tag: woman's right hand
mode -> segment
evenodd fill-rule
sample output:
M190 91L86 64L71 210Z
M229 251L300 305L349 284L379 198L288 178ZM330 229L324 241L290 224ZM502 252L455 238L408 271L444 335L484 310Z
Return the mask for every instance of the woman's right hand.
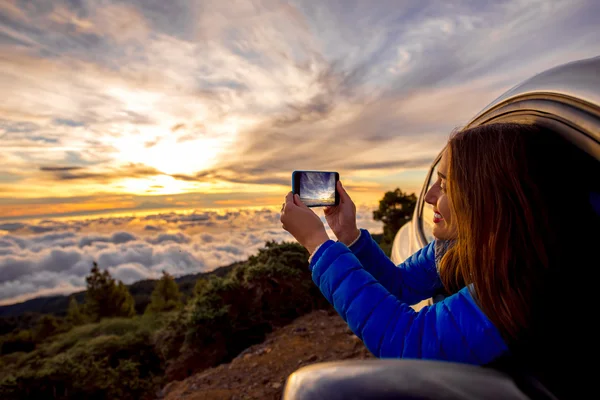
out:
M343 187L341 181L338 181L337 185L340 201L339 205L327 207L323 210L328 224L339 241L348 246L359 236L360 232L357 227L356 218L356 207L352 200Z

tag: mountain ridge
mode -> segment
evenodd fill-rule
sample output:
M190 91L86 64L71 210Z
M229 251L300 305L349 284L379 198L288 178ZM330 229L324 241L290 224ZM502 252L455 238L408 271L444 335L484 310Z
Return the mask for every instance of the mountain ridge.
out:
M28 313L51 314L62 316L66 315L68 307L69 298L73 295L79 304L84 302L86 290L64 295L39 296L22 302L0 306L0 318L5 317L18 317ZM236 262L225 266L222 266L210 271L184 275L174 278L182 293L187 296L192 292L196 281L200 278L208 278L213 275L220 277L225 275L242 262ZM148 302L141 298L148 294L148 299L158 279L145 279L126 285L134 298L136 311L138 314L143 312Z

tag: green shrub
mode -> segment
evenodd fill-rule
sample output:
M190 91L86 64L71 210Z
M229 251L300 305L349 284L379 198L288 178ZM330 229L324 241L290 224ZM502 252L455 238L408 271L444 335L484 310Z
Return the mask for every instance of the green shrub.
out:
M232 276L228 276L223 278L212 276L202 290L194 300L191 310L189 323L192 328L188 336L188 341L192 341L198 344L205 344L212 343L215 336L225 334L230 331L230 324L232 321L229 317L229 312L236 292L241 296L241 285L238 279Z
M173 362L177 363L178 358L185 349L182 348L187 334L189 330L189 325L190 316L189 307L185 307L179 311L163 314L165 324L154 332L151 339L155 350L159 357L167 361L167 366Z
M327 302L313 283L308 268L308 254L303 247L295 243L283 243L267 242L264 248L259 250L258 254L249 258L247 262L235 267L228 275L222 278L214 277L197 285L195 298L190 307L187 335L185 345L191 349L211 347L216 363L229 360L250 345L260 342L274 327L284 325L299 316L314 309L328 306Z
M3 335L0 339L0 354L4 355L17 352L29 352L34 350L36 346L34 336L30 330L22 330L7 335Z
M123 399L131 399L152 398L152 393L161 383L159 376L163 371L151 371L145 364L147 360L140 361L123 358L111 361L110 357L96 358L87 354L77 354L65 353L56 356L46 362L39 368L24 368L19 375L7 377L0 382L0 397L4 399L49 398Z
M163 382L165 360L156 350L151 336L165 323L164 319L154 316L145 316L129 319L121 318L105 319L97 323L79 326L68 332L55 336L52 341L42 344L34 351L11 360L2 357L2 362L10 365L11 372L0 376L0 398L5 399L38 398L73 398L102 399L109 398L130 399L151 398L153 393Z
M69 302L67 314L67 320L73 325L77 326L85 323L87 318L86 317L74 296L71 296Z
M46 339L55 334L59 331L60 327L59 322L54 316L50 315L44 315L39 321L34 334L34 338L36 342L40 342Z
M146 313L152 313L174 311L180 309L182 305L182 297L177 284L171 275L163 271L163 275L160 280L156 284L151 296L151 301L146 310Z
M67 350L78 343L85 343L91 339L102 336L121 336L132 332L136 333L141 331L152 332L159 328L165 321L158 316L140 316L132 318L108 318L104 319L99 322L79 326L72 329L69 332L56 336L53 341L49 343L40 350L47 356L51 356Z

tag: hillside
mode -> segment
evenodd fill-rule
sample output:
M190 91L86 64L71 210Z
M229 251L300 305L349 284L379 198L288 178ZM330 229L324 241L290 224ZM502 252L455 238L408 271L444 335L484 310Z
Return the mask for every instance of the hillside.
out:
M267 242L263 248L222 276L211 275L209 279L198 279L194 286L194 294L186 304L169 311L147 312L138 316L133 312L110 314L100 318L88 313L79 321L49 316L42 317L32 329L23 329L0 336L0 399L56 398L90 398L149 399L169 382L185 379L196 373L231 361L250 346L263 342L270 333L313 311L329 307L327 302L313 282L307 264L308 254L304 248L296 243L283 243ZM107 303L93 303L99 306L113 307L109 297L102 297ZM102 287L112 296L117 285ZM93 294L102 294L96 285ZM105 274L97 272L96 279ZM153 304L157 296L152 292ZM108 308L103 311L120 309Z
M290 324L269 334L264 342L250 347L229 363L205 370L182 381L171 382L158 393L158 397L167 400L179 400L274 399L280 400L287 377L297 369L315 363L340 360L374 358L359 339L350 331L346 324L332 308L314 311L295 320Z
M79 303L83 303L85 296L85 290L68 295L60 295L39 297L15 304L0 306L0 317L14 317L29 313L52 314L59 316L66 315L70 296L74 296ZM204 272L176 277L175 280L178 283L180 290L183 294L190 295L193 289L195 282L200 278L210 278L210 276L216 276L220 277L224 276L236 266L240 264L240 262L221 267L209 272ZM139 312L143 312L148 302L157 280L147 279L126 285L130 292L136 300L136 310L140 309Z
M0 399L53 398L88 398L151 399L170 382L193 379L224 364L230 365L220 383L235 382L238 386L231 389L232 393L244 385L256 383L258 373L271 377L260 385L253 388L266 395L280 389L284 378L301 364L324 360L367 355L355 352L359 346L339 317L324 312L312 313L317 310L332 310L330 305L313 282L307 263L308 253L300 244L267 242L264 247L245 261L198 278L193 287L181 279L177 283L167 274L158 283L146 281L130 285L152 300L152 306L166 304L166 281L176 291L179 286L191 292L185 304L176 296L178 303L175 308L151 310L135 315L133 298L125 287L112 281L108 272L92 271L87 284L94 282L81 310L70 307L68 318L44 315L29 328L19 329L0 336ZM244 363L256 355L266 355L252 364ZM127 303L113 303L118 299L125 299L123 289L128 297ZM149 287L156 287L149 296L144 294ZM21 321L31 317L23 315L15 318ZM334 318L332 320L318 320L318 316ZM304 320L298 318L309 314L314 315ZM268 382L274 383L270 388L263 390ZM176 384L171 384L169 391L176 390ZM113 304L128 304L125 309ZM261 343L267 347L252 347ZM253 379L243 379L244 374Z
M10 305L0 306L0 335L6 334L16 329L31 329L43 314L51 314L62 317L67 314L69 300L72 295L78 303L83 304L86 291L81 291L67 296L61 295L40 297ZM199 279L210 279L210 276L223 277L243 262L239 262L220 267L212 271L186 275L174 278L186 300L192 296L195 283ZM134 299L136 314L142 314L149 303L151 295L157 281L148 279L126 285Z

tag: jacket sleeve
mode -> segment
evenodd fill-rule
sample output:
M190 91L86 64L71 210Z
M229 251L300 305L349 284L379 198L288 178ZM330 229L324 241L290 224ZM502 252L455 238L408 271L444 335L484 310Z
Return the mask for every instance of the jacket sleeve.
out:
M434 241L419 250L401 264L396 266L373 239L367 230L361 229L361 234L359 238L350 248L364 269L368 272L385 288L402 302L412 305L432 296L443 286L436 269L435 258Z
M324 295L352 330L375 356L382 358L408 358L442 360L480 365L486 364L508 351L507 347L497 329L479 308L473 299L468 287L434 305L425 307L419 312L414 311L410 306L393 295L369 273L362 266L354 254L344 244L328 241L317 252L311 263L313 281L317 284Z

